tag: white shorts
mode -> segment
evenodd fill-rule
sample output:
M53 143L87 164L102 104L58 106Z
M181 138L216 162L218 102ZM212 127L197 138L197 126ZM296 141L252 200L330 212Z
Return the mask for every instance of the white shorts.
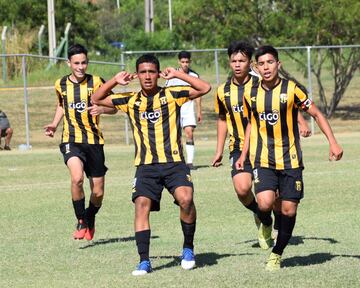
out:
M196 119L194 109L194 102L192 99L181 106L181 127L184 128L184 127L191 126L196 127Z

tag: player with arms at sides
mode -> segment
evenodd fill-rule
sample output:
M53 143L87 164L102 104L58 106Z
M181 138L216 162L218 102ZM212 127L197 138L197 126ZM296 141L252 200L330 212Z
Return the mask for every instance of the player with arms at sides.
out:
M293 81L280 78L278 72L281 64L279 60L277 50L271 46L262 46L255 52L256 65L262 79L258 84L253 86L249 94L244 95L244 115L249 121L245 134L244 144L242 153L236 164L236 168L244 169L248 152L253 169L255 191L259 208L263 212L271 211L275 201L275 194L278 189L281 206L281 212L277 239L266 265L266 269L271 271L280 269L282 254L290 239L295 225L298 204L303 197L303 179L302 175L303 163L297 120L299 108L313 117L328 140L330 147L329 160L340 160L344 151L337 142L327 120L311 100L303 89L297 86Z
M180 118L180 107L186 102L208 93L211 87L208 83L200 79L178 71L173 68L167 68L160 72L160 65L158 60L154 55L144 54L136 60L136 75L130 74L124 71L117 74L96 91L92 97L95 104L118 108L127 114L131 122L135 145L135 162L136 170L133 187L132 201L135 205L135 238L140 261L136 269L131 273L135 276L148 274L152 270L149 255L150 237L151 233L149 217L151 211L159 211L162 192L164 187L171 193L180 208L180 221L184 237L181 265L183 269L191 269L195 266L194 246L193 242L196 225L196 211L193 199L193 185L190 174L190 169L186 166L182 150ZM118 85L126 85L136 77L140 80L141 91L108 95L112 88ZM166 79L178 78L188 83L190 86L158 87L158 77Z
M99 77L85 73L88 67L88 60L86 48L79 44L74 44L68 48L68 65L71 71L71 75L66 75L56 81L55 88L58 101L53 121L44 127L46 136L53 137L56 130L61 120L63 119L63 129L60 150L63 156L65 163L69 170L71 179L71 194L74 211L78 222L73 238L77 240L82 239L92 240L95 232L95 217L102 204L104 192L104 179L107 169L104 163L105 159L103 148L104 140L102 133L99 126L99 115L103 113L109 114L113 114L117 112L115 108L102 107L92 104L91 99L91 94L105 82ZM89 205L85 210L85 195L83 186L84 178L84 171L89 180L91 192Z
M181 107L181 126L184 131L186 139L186 163L191 170L197 168L193 165L194 153L195 155L194 133L197 123L201 123L202 119L201 101L201 97L196 98L196 99L188 101L183 105ZM178 69L179 71L190 75L196 77L200 77L197 73L190 68L191 62L191 53L187 51L181 51L178 55L179 68ZM178 78L174 78L166 81L165 86L181 86L188 85L190 84ZM196 112L197 118L195 117L194 102L196 102Z
M248 209L254 213L256 223L259 229L258 234L258 238L259 244L262 249L268 249L272 245L271 232L271 226L272 222L271 215L267 210L265 213L259 210L256 200L251 190L252 186L252 169L250 161L246 159L244 170L236 170L235 163L240 157L243 145L245 131L248 121L243 114L243 97L245 93L250 93L251 87L259 82L259 77L251 70L252 60L254 49L251 45L245 42L235 41L230 44L228 48L229 65L232 72L232 76L225 83L218 87L215 97L215 110L218 115L217 126L217 143L216 152L212 164L215 167L221 166L225 141L229 131L229 147L232 169L231 174L235 191L241 203ZM301 118L304 122L299 122L304 132L309 131L308 126L302 116Z

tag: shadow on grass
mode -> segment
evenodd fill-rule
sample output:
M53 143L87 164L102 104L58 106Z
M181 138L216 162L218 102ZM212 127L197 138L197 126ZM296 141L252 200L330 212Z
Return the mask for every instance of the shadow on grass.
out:
M115 238L99 239L95 241L88 242L86 245L79 247L79 249L85 249L100 245L104 245L109 244L123 242L135 241L135 237L133 236L129 236L131 237ZM151 239L155 239L159 238L159 236L151 236Z
M329 244L335 244L339 243L338 241L332 238L316 237L297 236L292 236L292 237L289 242L289 245L293 245L295 246L297 245L304 244L304 241L308 240L323 241L329 242ZM245 244L254 243L250 246L253 248L259 248L258 240L256 239L250 239L252 240L247 240L237 243L238 244Z
M196 170L204 168L209 168L213 166L210 165L194 165L192 170L191 168L192 172L194 170Z
M218 260L227 257L235 256L254 255L253 253L230 254L221 254L211 252L207 253L196 254L196 267L193 269L203 268L201 267L217 265L218 264ZM159 256L157 257L151 257L149 258L160 259L171 259L171 262L165 264L158 267L153 268L153 270L159 270L172 267L179 266L181 261L180 256Z
M321 264L330 261L334 258L339 257L351 258L355 258L360 260L360 255L347 255L341 254L337 255L337 254L334 255L330 253L316 253L306 256L297 256L282 260L282 267L306 266Z

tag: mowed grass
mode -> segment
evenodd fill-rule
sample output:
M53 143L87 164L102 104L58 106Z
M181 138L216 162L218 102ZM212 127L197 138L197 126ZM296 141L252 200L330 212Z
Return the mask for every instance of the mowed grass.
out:
M0 210L0 252L0 287L328 287L357 287L360 282L359 204L360 200L359 161L360 133L337 133L338 140L344 147L344 158L338 163L327 161L328 146L324 136L316 135L302 141L306 167L304 171L305 196L299 208L293 237L283 256L283 270L271 273L264 270L264 263L270 252L258 248L256 237L257 233L252 216L238 201L233 191L226 151L223 167L215 168L209 167L215 148L215 141L197 141L196 164L200 167L192 173L195 190L195 198L198 214L195 250L197 257L197 268L192 271L181 270L179 258L182 245L182 234L179 221L179 212L168 193L164 191L160 212L151 214L151 256L154 272L144 277L134 278L131 273L138 261L133 229L134 208L131 200L131 186L134 174L132 146L106 145L106 160L109 170L106 179L106 193L103 206L97 217L95 238L92 242L74 241L71 237L75 222L70 196L69 175L58 149L36 149L26 152L13 151L0 153L0 191L1 195ZM88 183L85 194L89 195Z

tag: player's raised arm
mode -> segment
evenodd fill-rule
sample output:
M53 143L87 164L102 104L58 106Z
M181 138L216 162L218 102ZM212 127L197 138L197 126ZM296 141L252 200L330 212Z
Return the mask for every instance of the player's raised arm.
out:
M109 94L114 87L119 84L120 85L124 86L130 83L135 77L134 75L129 73L125 71L121 71L108 81L104 83L101 87L98 88L91 98L93 104L100 105L108 107L114 107L111 98Z
M189 97L190 99L194 99L203 95L207 93L211 90L211 87L209 83L199 78L181 72L171 67L168 67L163 70L160 74L161 77L167 80L169 79L176 78L180 79L188 83L192 87L189 91Z

